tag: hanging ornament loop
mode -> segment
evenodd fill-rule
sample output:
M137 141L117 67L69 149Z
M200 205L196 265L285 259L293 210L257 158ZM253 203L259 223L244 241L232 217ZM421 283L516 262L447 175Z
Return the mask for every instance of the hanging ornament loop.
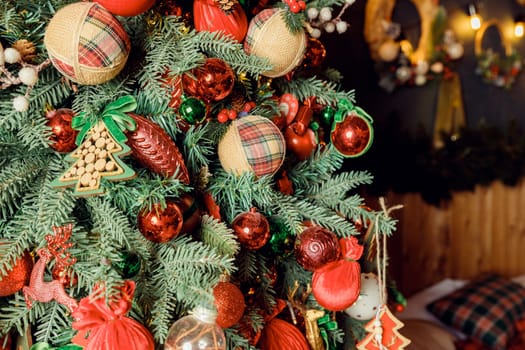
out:
M387 243L386 245L387 235L379 233L379 220L381 215L377 215L373 224L375 242L377 251L376 256L377 277L380 294L380 304L377 310L375 317L366 324L365 329L368 333L357 345L357 350L402 350L412 342L397 331L404 326L389 310L387 306L386 269L387 257ZM379 200L383 213L384 218L388 220L390 213L394 210L401 209L403 205L397 205L387 209L384 198L382 196Z
M121 144L125 142L128 139L124 133L125 130L134 131L136 128L136 123L134 119L126 113L134 111L137 106L137 103L134 97L127 95L120 98L108 104L99 116L82 112L72 119L72 128L79 131L76 140L77 145L81 144L89 130L93 128L97 124L99 120L102 120L109 132L116 141Z

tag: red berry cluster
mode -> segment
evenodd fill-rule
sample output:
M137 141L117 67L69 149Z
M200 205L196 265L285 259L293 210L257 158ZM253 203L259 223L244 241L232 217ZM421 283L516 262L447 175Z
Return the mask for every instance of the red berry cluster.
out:
M219 112L217 116L217 120L221 123L225 123L229 120L233 120L237 118L238 113L234 110L232 109L228 109L224 108ZM247 113L255 107L255 103L253 102L247 102L243 107L242 111L239 113Z
M293 13L297 13L306 9L306 5L305 1L301 0L297 1L298 0L284 0L284 2L288 5L290 9Z

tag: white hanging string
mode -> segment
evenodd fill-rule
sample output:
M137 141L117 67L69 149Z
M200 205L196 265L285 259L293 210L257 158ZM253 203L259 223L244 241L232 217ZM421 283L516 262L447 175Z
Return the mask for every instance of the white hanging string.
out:
M376 255L376 261L378 285L380 293L380 305L377 310L374 322L374 338L380 350L388 350L382 343L383 330L381 320L381 316L387 302L386 274L387 256L387 239L386 235L379 232L379 214L375 220L374 236L377 250ZM380 196L379 202L385 218L389 218L390 212L394 210L401 209L403 205L397 205L387 209L384 198Z

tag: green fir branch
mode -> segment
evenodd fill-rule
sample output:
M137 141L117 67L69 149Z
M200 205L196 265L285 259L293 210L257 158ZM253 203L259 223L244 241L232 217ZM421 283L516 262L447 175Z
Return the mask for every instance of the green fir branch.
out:
M116 100L120 97L131 94L134 81L131 80L120 76L115 78L104 84L96 85L80 85L77 92L74 97L72 105L73 110L77 113L84 112L88 114L98 115L106 105Z
M328 229L335 233L340 237L346 237L357 233L353 224L347 221L347 220L328 208L318 206L310 201L299 201L299 206L306 220L311 220L315 224Z
M42 174L42 160L39 158L33 158L29 157L25 159L12 160L10 163L4 165L4 167L0 173L0 218L5 219L14 214L20 205L20 198L25 195L27 190L32 189L37 189L39 181L34 182L38 176Z
M323 182L314 184L304 190L304 196L311 200L316 201L331 208L333 208L339 201L344 199L348 191L355 189L360 186L370 184L372 183L373 177L371 174L365 171L354 171L337 174Z
M210 132L209 129L211 128L210 124L205 124L198 127L191 127L186 134L183 141L183 152L188 168L193 171L197 171L211 163L211 158L215 153L216 146L211 139L207 138Z
M274 190L273 195L273 199L270 205L266 205L258 204L259 208L264 212L272 214L272 217L276 217L278 221L283 223L291 234L295 235L299 233L303 230L303 215L299 207L297 198L293 196L288 196Z
M323 105L337 106L338 101L345 99L355 104L355 95L354 91L347 92L338 90L337 83L321 80L316 77L308 77L306 78L299 78L292 80L281 79L275 80L275 84L277 85L279 90L283 93L292 93L300 100L305 100L310 97L315 96L317 102Z
M15 294L13 298L9 299L7 306L2 307L2 313L0 313L0 335L4 335L16 329L19 334L24 334L26 330L46 313L46 304L37 302L34 303L31 309L27 307L23 296L20 292Z
M245 172L238 176L221 170L219 170L211 180L209 190L216 202L224 211L228 221L230 221L239 213L248 211L255 205L268 207L272 204L273 197L268 190L271 186L272 177L264 176L257 178L252 172Z
M229 350L243 349L244 350L256 350L256 348L250 344L249 340L242 336L239 331L233 328L225 328L224 331L226 338L227 343L226 344L226 349Z
M241 44L233 38L226 36L219 32L200 31L196 36L195 39L198 44L200 49L210 57L216 57L224 61L234 70L239 73L249 73L257 76L266 71L270 70L273 66L269 63L268 59L246 54Z
M211 216L203 215L201 219L201 226L200 233L202 241L206 244L214 248L221 256L230 257L235 257L238 253L240 249L239 243L232 229L227 226L224 222L221 222Z
M62 305L54 301L44 304L46 311L38 321L34 336L38 342L54 343L57 338L62 334L64 329L71 327L71 322L69 314L69 310Z
M342 166L344 158L331 145L322 150L322 151L318 149L309 159L298 163L290 170L289 177L293 184L295 189L299 189L301 190L326 181L330 176Z

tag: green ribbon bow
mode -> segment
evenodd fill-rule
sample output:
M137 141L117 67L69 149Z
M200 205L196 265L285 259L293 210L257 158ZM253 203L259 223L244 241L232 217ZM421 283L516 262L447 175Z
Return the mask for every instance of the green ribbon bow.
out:
M30 350L81 350L84 348L78 345L70 344L63 346L57 347L53 347L47 343L43 342L39 342L41 343L37 343L32 346L31 346Z
M328 350L334 350L338 347L334 344L330 344L328 334L328 332L337 330L338 326L337 322L331 319L329 314L325 314L323 317L319 318L317 322L319 327L320 333L325 345L325 349Z
M361 117L371 124L373 123L373 118L365 111L361 108L352 104L349 100L345 99L338 100L337 111L334 116L334 125L339 122L342 122L345 118L350 112L354 112Z
M89 130L95 126L101 119L111 135L119 144L123 144L128 139L124 133L125 130L134 131L136 128L136 123L134 119L125 113L134 111L137 106L137 103L134 97L127 95L120 98L106 105L100 116L96 116L85 112L82 112L77 116L72 119L72 128L80 131L76 139L76 143L79 147Z

